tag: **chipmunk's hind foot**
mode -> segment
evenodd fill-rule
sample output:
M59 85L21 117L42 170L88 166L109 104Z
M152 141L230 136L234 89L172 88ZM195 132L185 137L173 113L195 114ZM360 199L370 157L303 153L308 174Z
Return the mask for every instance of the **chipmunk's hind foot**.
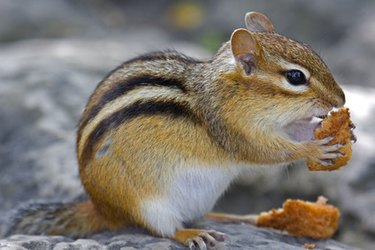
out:
M173 238L175 240L189 247L189 249L195 250L218 249L224 249L224 244L222 244L228 237L223 233L218 232L214 230L194 229L180 229L182 230L177 230Z

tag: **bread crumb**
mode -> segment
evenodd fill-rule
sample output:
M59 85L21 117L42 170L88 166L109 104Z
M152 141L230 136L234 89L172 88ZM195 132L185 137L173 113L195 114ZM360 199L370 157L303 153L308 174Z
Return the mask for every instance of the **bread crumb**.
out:
M317 246L313 243L305 243L304 246L305 249L313 249Z
M264 227L268 227L281 230L285 230L291 234L296 236L309 237L315 239L326 239L332 237L337 230L340 217L340 211L335 207L333 205L327 204L327 199L321 195L316 202L310 202L306 201L289 199L284 202L283 208L277 209L273 209L268 212L262 212L257 219L257 226Z

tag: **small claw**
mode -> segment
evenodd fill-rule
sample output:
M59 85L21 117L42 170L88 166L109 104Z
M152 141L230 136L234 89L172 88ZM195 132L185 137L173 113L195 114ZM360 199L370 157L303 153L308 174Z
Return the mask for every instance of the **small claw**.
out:
M327 167L331 165L332 165L332 161L330 160L319 160L319 162L317 162L323 166L326 166Z
M210 230L209 232L208 230L208 234L209 234L217 240L217 241L222 242L229 239L229 237L224 233L219 232L214 230Z
M336 152L338 153L328 153L323 155L322 159L335 159L344 155L340 152Z
M190 250L207 250L207 247L203 239L199 236L192 238L187 240L187 244Z
M195 245L193 240L192 239L188 239L187 242L188 248L191 250L195 249Z
M194 238L193 239L197 245L199 250L207 250L207 248L206 243L202 237L198 236Z
M354 134L353 131L351 131L351 135L350 139L354 145L355 142L356 144L357 138Z
M321 149L325 152L332 152L336 151L341 148L345 146L344 144L336 144L332 145L326 146L321 146Z
M355 124L351 122L350 121L349 128L354 129L356 128Z
M217 240L207 232L208 233L203 233L200 235L206 243L207 245L208 243L209 247L213 247L217 244L216 243Z
M328 137L327 137L323 139L319 140L317 140L317 144L321 146L322 145L324 145L328 143L334 139L334 137L332 136Z
M208 248L212 248L216 247L219 242L225 241L228 237L226 234L218 232L214 230L209 230L211 231L206 231L199 234L198 236L191 238L186 241L186 245L192 250L194 249L203 250L207 250Z

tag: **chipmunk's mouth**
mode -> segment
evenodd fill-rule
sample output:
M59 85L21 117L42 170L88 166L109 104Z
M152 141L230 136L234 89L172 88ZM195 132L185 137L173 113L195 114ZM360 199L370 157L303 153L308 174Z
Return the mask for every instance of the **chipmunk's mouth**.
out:
M286 126L286 132L289 137L293 140L300 142L312 140L314 139L314 130L320 127L321 127L321 123L324 118L328 116L325 114L323 115L312 116L297 120L293 122Z

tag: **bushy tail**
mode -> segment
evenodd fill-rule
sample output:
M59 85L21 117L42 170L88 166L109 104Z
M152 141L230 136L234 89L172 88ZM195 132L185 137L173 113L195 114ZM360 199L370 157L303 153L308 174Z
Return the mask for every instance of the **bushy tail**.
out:
M91 201L83 201L85 202L69 203L32 203L24 206L17 210L10 220L9 226L6 228L5 236L16 234L47 235L63 235L74 238L83 237L107 229L114 229L114 225L108 221L99 214Z

